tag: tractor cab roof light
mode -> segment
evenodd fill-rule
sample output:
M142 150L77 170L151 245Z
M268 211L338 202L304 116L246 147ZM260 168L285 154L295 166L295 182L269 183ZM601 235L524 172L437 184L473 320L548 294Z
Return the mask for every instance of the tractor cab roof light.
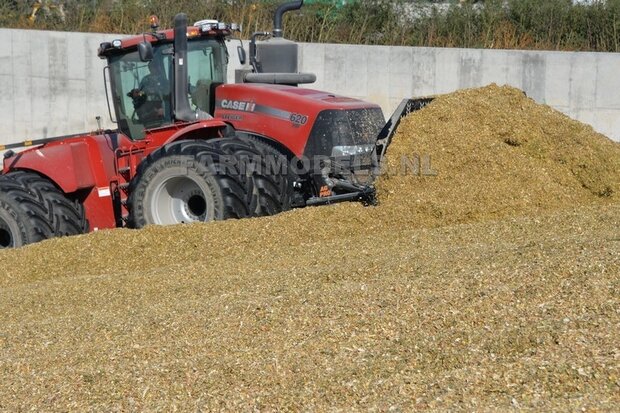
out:
M197 22L192 26L196 27L199 27L202 32L208 32L212 30L214 30L218 28L218 23L220 23L216 20L210 19L205 19Z
M155 15L151 15L149 18L149 23L152 30L155 31L159 28L159 18Z
M122 46L122 41L120 39L116 39L112 41L112 46L115 48L121 48Z
M192 38L200 35L200 29L196 27L188 27L187 30L187 36L188 38Z

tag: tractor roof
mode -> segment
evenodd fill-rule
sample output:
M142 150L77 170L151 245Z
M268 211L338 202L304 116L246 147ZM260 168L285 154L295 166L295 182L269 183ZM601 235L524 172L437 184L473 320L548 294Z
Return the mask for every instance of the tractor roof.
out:
M143 34L116 39L110 42L102 42L98 50L98 56L103 59L111 55L122 54L130 50L135 50L138 44L146 40L154 44L161 42L172 42L174 39L174 29L167 29L161 30L143 33ZM210 37L223 39L231 35L234 30L236 30L236 25L223 23L213 20L202 20L187 28L187 36L189 40L201 37Z

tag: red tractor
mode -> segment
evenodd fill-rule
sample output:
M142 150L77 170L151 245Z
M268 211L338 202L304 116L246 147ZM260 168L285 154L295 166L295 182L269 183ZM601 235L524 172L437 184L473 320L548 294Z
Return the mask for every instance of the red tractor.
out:
M0 177L0 247L15 247L57 236L73 235L101 229L127 226L137 228L152 224L171 224L270 215L292 208L348 200L371 202L374 193L370 177L400 118L426 102L405 101L386 126L380 107L371 103L296 86L314 81L314 75L297 72L297 45L282 38L282 16L287 11L301 8L303 0L282 4L275 13L273 33L254 33L250 45L251 69L242 74L242 83L226 84L228 56L225 40L233 35L233 26L207 19L188 27L186 15L176 15L173 30L158 31L155 23L151 32L138 36L101 44L98 55L106 60L106 90L109 106L113 106L117 129L52 138L5 146L3 173ZM33 147L15 154L11 149L24 146ZM245 55L240 47L239 59L245 61Z

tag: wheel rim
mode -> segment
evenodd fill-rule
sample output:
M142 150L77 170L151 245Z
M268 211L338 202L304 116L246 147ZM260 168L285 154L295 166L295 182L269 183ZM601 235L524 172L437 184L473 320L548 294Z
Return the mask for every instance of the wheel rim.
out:
M10 230L10 229L6 223L0 220L0 249L9 248L13 247L14 243L12 234Z
M194 222L201 222L206 221L209 206L206 195L197 182L189 177L183 176L179 176L169 178L160 183L155 189L149 205L157 224L165 225Z

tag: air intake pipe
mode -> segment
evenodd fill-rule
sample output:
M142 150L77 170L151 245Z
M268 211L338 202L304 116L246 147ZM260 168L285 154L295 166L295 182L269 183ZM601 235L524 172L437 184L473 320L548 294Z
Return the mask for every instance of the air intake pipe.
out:
M298 0L296 1L288 2L283 4L278 7L275 13L274 18L274 23L272 35L275 38L279 38L283 37L282 21L283 15L286 12L300 9L303 4L303 0Z
M187 59L188 51L187 28L188 19L186 14L180 13L174 17L174 112L174 116L177 120L188 121L193 121L197 119L197 114L190 107L188 95L188 74Z

